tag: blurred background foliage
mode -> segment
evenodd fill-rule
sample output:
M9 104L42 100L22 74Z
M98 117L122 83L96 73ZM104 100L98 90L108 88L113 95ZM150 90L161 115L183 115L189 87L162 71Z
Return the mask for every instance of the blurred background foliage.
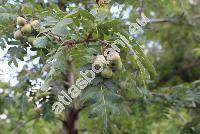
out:
M148 68L142 74L137 61L127 54L129 50L122 48L120 53L125 71L119 72L112 80L104 81L99 78L95 79L94 83L88 87L86 91L82 92L77 104L80 106L82 101L86 103L87 107L80 111L77 121L77 131L84 134L103 133L126 134L199 134L200 132L200 2L196 0L109 0L107 4L102 7L98 7L95 0L30 0L25 1L9 0L0 0L0 46L4 51L8 51L3 60L20 67L20 61L25 61L26 63L16 77L18 83L14 86L2 80L0 84L0 134L14 133L47 134L62 133L63 115L55 115L51 109L52 102L55 101L57 91L47 91L51 95L42 96L42 102L34 98L36 93L42 95L40 88L48 88L50 82L54 89L64 89L63 84L62 70L69 67L65 62L68 55L62 51L55 53L56 49L61 49L56 42L50 42L46 37L38 34L37 42L34 47L26 42L20 42L13 40L13 34L16 29L16 19L18 15L24 15L30 19L38 19L45 29L40 29L40 33L44 34L47 30L51 29L55 34L60 36L61 40L70 39L76 39L89 34L92 28L96 27L98 30L94 33L94 37L99 36L100 39L112 42L116 37L113 33L119 32L127 37L131 34L128 31L128 24L135 23L137 18L143 13L150 19L150 23L143 27L144 32L139 35L133 35L145 53L146 57L138 56L144 58L143 69ZM74 61L74 65L76 69L77 79L79 70L87 69L87 63L91 63L92 58L97 54L100 49L96 43L90 44L87 42L77 46L71 51ZM102 83L105 88L103 92L108 93L108 103L113 114L107 113L102 113L98 111L93 116L96 103L92 105L94 100L98 102L94 96L101 96L99 88L102 88ZM67 15L74 19L73 24L69 24L71 30L67 31L63 31L58 27L54 28L58 22L62 25L60 20ZM149 78L152 68L147 59L154 65L156 72L155 77ZM46 61L51 61L51 59L59 59L57 64L46 64ZM77 13L70 13L79 6L84 10ZM113 92L120 91L119 95L123 96L123 101ZM80 31L76 31L76 26L80 26L80 22L83 27ZM108 120L95 115L102 114L102 117L109 115ZM92 17L94 11L98 11L99 16ZM39 58L37 63L32 61ZM46 68L48 75L43 72ZM137 42L132 42L133 47ZM24 57L29 57L27 61ZM53 76L53 79L47 78ZM111 94L107 91L113 91ZM52 66L55 70L50 69ZM137 75L140 71L141 75Z

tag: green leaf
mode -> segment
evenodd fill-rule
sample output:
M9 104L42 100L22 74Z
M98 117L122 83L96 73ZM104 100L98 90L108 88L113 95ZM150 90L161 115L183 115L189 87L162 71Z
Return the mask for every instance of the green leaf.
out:
M16 9L13 7L15 9L12 9L11 5L7 5L5 6L0 6L0 16L1 20L0 18L0 24L4 24L5 25L14 21L15 19L16 21L16 15L14 14L15 10L17 10L17 7Z
M16 68L17 66L18 68L18 64L16 59L15 58L11 58L8 63L9 67L13 62Z
M156 74L156 71L153 65L150 61L145 55L143 52L143 51L140 47L139 45L135 44L133 46L134 51L135 49L136 54L143 66L147 69L150 74L151 74L152 78L154 78ZM141 67L140 64L139 66Z
M36 38L33 43L34 47L39 48L46 48L47 44L48 46L49 41L47 37L46 36L42 36L37 38Z
M122 96L117 94L110 91L106 91L105 93L105 97L108 98L110 99L108 100L111 100L113 102L118 103L123 101L123 97Z
M110 29L118 31L120 31L120 29L118 29L121 23L121 21L117 20L110 20L106 21L101 22L103 23L98 24L98 28L100 29L107 30L105 29Z
M1 37L0 39L0 45L1 49L2 49L6 48L6 45L3 39Z
M56 18L51 16L47 16L44 20L46 20L40 24L44 27L57 25L56 24L60 21Z
M75 9L66 16L67 17L72 17L70 18L77 17L79 15L80 15L89 19L92 21L94 21L95 18L88 10L77 8Z
M56 24L51 30L53 34L60 36L66 36L66 35L68 32L67 25L71 24L73 21L73 20L69 18L65 18L63 19Z
M27 52L22 48L14 46L14 47L9 48L7 52L9 55L10 53L10 55L12 59L16 59L17 58L23 61L24 56ZM14 60L14 61L15 61L16 60Z
M4 13L8 11L4 8L5 7L0 6L0 13Z

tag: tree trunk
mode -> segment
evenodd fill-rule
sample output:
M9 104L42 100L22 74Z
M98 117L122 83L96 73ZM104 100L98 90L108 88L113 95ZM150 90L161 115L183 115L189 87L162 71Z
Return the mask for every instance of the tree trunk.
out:
M64 117L63 128L63 134L77 134L77 131L75 125L76 127L76 122L78 118L78 111L74 108L70 108L68 112L66 112L64 116L66 117Z
M77 134L76 126L76 122L78 118L78 114L79 112L75 107L72 101L72 105L73 106L69 107L68 112L67 110L64 114L63 127L63 134ZM67 62L67 63L69 66L69 68L66 78L67 83L69 83L69 86L73 85L75 80L74 81L74 76L72 64L72 60L71 56L69 56Z

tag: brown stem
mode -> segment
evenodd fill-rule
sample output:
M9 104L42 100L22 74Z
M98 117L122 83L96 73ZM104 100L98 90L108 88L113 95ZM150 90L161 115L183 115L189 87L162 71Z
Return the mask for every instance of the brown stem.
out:
M84 108L84 106L79 109L76 109L74 104L72 103L71 107L69 107L68 112L67 110L64 114L63 125L63 134L77 134L78 132L76 128L76 120L77 122L79 112ZM71 46L83 43L94 42L101 41L97 38L92 38L92 35L94 30L92 28L92 30L84 39L80 40L81 39L75 40L65 40L62 44L61 42L60 37L53 35L50 31L46 33L43 33L47 36L48 36L52 37L54 41L55 41L63 46ZM68 88L72 85L74 84L75 80L74 81L73 64L73 60L71 56L69 56L67 62L69 69L66 75L66 79L65 84ZM66 52L70 55L70 52Z
M169 22L171 21L166 19L160 18L162 19L150 19L150 23L160 23L165 22Z
M76 123L76 122L78 118L78 116L79 110L75 108L74 104L73 103L71 107L69 107L68 112L67 110L64 114L63 129L63 134L77 134ZM72 56L69 56L67 62L67 63L69 66L69 70L67 74L67 82L69 85L69 86L73 85L75 80L74 79L74 75L72 65L73 61L71 57Z
M96 42L100 40L98 39L94 38L96 39L92 39L78 40L66 40L63 44L63 46L68 45L73 45L80 44L86 42Z
M78 118L78 113L77 109L73 108L75 107L70 107L72 108L69 108L69 111L65 113L63 125L63 134L77 134L78 132L76 128L76 122Z

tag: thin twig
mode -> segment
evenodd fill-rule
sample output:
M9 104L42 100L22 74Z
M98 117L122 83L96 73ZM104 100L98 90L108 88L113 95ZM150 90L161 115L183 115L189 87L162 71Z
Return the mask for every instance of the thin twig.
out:
M162 19L150 19L149 23L159 23L172 22L170 20L161 18Z

